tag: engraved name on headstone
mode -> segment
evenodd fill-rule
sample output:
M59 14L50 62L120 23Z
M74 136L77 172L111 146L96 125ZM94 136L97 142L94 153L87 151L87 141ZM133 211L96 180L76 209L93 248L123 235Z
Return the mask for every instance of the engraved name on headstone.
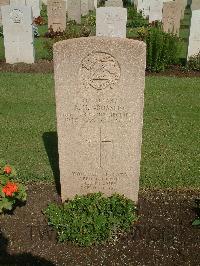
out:
M73 198L77 193L78 195L97 192L101 191L107 195L114 193L124 194L127 197L137 202L138 198L140 167L143 115L146 48L143 42L120 38L111 38L92 37L88 38L81 38L59 42L54 45L54 59L57 121L60 173L62 200Z

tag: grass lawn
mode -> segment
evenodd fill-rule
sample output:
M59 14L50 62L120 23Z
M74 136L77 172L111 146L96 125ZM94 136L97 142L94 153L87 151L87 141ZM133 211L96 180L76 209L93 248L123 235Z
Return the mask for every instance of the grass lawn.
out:
M198 136L200 128L199 122L200 112L199 104L200 100L200 79L196 78L179 78L157 77L148 77L146 81L144 123L142 155L141 178L141 187L158 187L162 188L171 187L200 187L199 164L199 149L200 145ZM21 179L30 181L34 180L41 181L53 180L53 175L47 154L45 148L45 144L54 156L54 161L56 161L56 122L53 75L49 74L32 74L0 73L0 134L1 138L0 147L0 158L4 159L16 166Z

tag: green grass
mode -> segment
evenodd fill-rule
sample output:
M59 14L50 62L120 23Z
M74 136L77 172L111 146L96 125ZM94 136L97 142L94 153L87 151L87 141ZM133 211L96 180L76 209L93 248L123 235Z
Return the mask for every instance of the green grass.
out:
M200 99L200 79L196 78L179 78L157 77L148 77L146 80L145 103L143 139L141 173L141 186L154 188L195 187L200 187L199 165L200 165L198 154L200 144L198 138L200 127L199 123L200 111L199 105ZM0 157L16 166L22 180L47 180L53 180L53 174L45 148L43 139L44 135L51 141L48 144L56 158L56 143L54 137L55 133L48 134L56 131L56 121L53 77L49 74L30 74L0 73L0 134L1 138L0 147Z

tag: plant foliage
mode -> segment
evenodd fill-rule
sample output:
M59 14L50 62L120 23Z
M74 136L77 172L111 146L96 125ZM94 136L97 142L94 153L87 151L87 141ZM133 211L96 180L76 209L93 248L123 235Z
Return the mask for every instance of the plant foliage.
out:
M192 225L195 226L200 226L200 199L196 199L195 201L196 205L195 212L196 210L197 218L193 221Z
M127 8L128 14L128 18L127 27L132 28L143 27L144 25L144 27L148 26L148 22L144 17L143 19L142 13L138 13L136 9L135 9L133 5Z
M128 231L133 223L133 222L137 220L136 211L136 207L132 201L122 196L115 194L109 197L104 197L102 193L96 193L92 194L89 194L85 196L76 196L74 200L69 201L60 206L51 203L44 212L47 215L49 223L57 232L59 241L70 241L78 244L82 246L88 246L94 244L101 243L112 237L118 232Z
M26 195L25 187L21 184L17 183L15 179L16 177L16 172L14 168L9 165L4 164L3 162L0 162L0 214L4 212L9 210L10 211L15 207L17 203L24 202L26 201L27 193Z
M200 50L199 53L193 56L189 57L188 63L188 67L190 70L199 71L200 71Z
M154 72L158 72L163 71L168 68L172 65L178 63L179 47L179 39L178 37L174 35L169 33L163 32L161 25L157 24L159 25L152 25L147 28L141 28L138 32L139 38L145 42L146 42L147 48L147 70Z

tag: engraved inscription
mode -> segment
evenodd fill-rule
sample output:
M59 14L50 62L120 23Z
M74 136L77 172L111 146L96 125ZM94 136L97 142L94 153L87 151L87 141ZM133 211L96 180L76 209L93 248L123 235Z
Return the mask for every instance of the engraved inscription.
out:
M9 15L11 20L12 20L13 23L21 23L23 18L23 13L18 9L13 9L10 14L11 15Z
M81 88L84 89L89 89L91 88L100 91L107 89L113 89L115 84L117 84L120 78L121 71L120 68L119 64L115 58L109 54L101 52L94 52L83 59L81 66L80 72L79 72Z
M127 182L128 176L126 172L115 173L113 172L106 172L103 174L101 176L96 173L85 173L77 171L73 171L75 172L72 172L72 176L76 179L75 182L77 182L81 184L81 189L85 190L102 191L106 191L104 190L111 192L117 188L117 185L120 181Z

